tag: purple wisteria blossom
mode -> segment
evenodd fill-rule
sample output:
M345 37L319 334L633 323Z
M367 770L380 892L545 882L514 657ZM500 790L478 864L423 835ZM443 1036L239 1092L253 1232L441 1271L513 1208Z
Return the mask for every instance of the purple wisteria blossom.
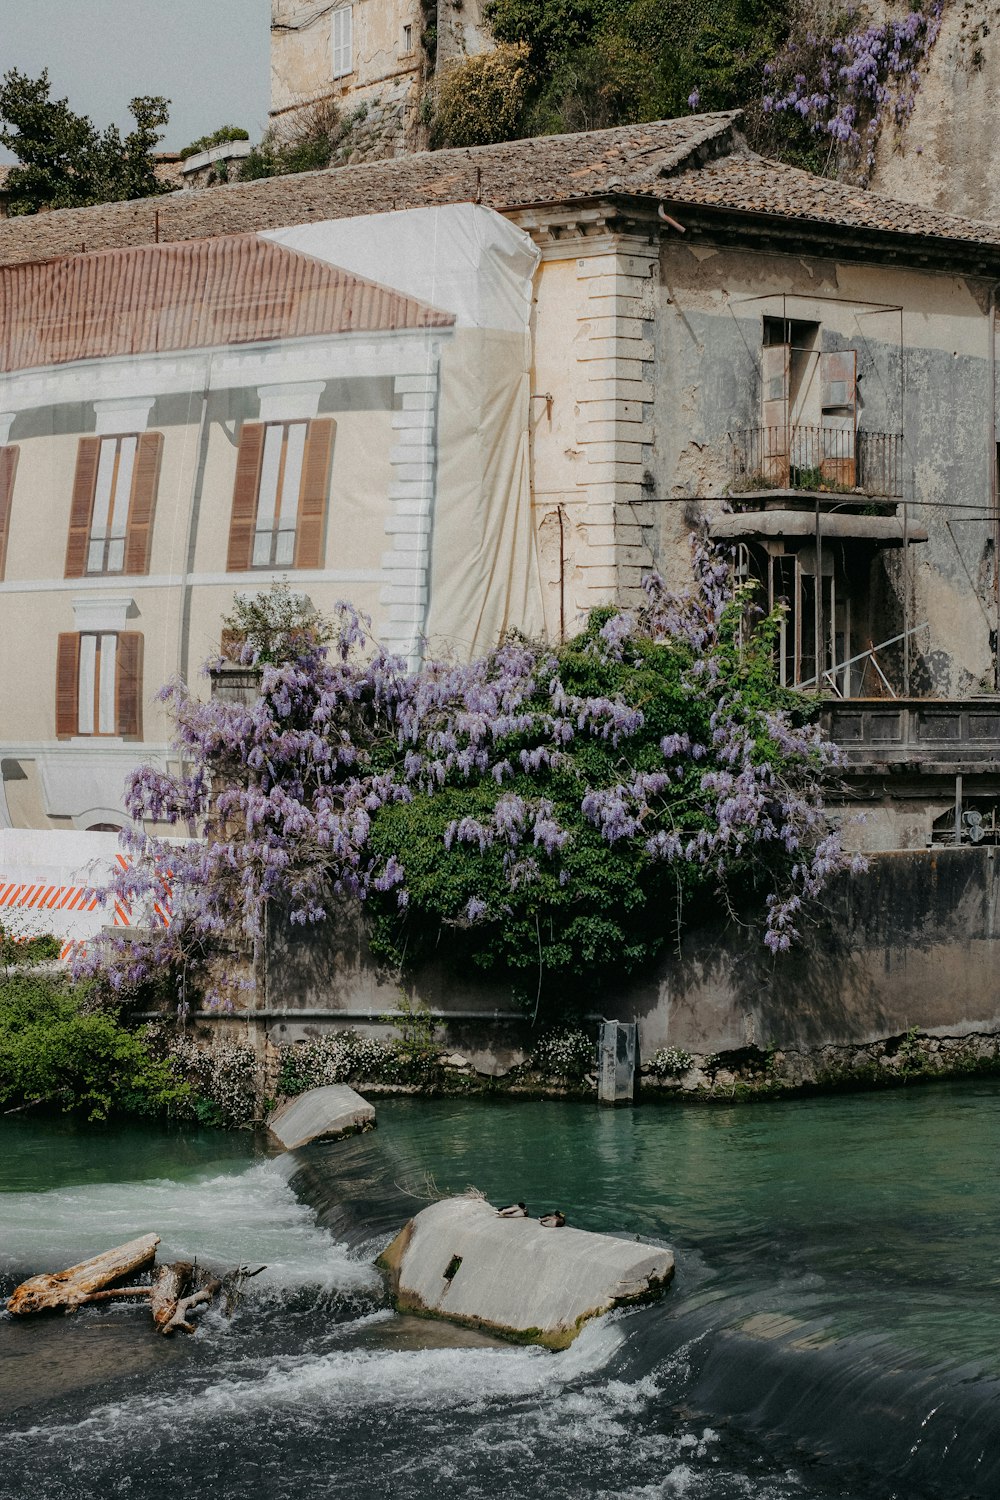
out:
M841 35L810 30L792 35L781 55L765 69L766 90L761 104L766 115L794 114L806 122L813 134L825 136L849 159L858 164L865 179L875 166L875 146L882 125L890 121L901 125L912 112L921 77L919 68L938 36L941 23L941 0L929 0L920 8L882 22L851 26Z
M745 668L769 649L765 635L735 629L747 609L728 557L700 542L693 547L693 583L679 595L651 576L641 609L598 612L583 635L561 648L510 640L473 662L432 661L416 672L374 645L365 619L346 603L338 607L328 642L315 629L296 630L270 661L242 653L259 672L259 695L251 704L198 699L176 683L164 691L176 723L177 775L142 767L129 781L128 804L136 825L124 842L130 861L106 894L140 915L139 930L107 935L78 960L78 971L101 974L118 994L167 974L199 988L205 1003L232 1004L234 988L249 982L274 920L306 925L324 922L350 901L370 910L380 951L413 957L451 941L479 966L512 973L532 965L567 974L626 970L671 938L672 891L697 891L726 911L744 891L756 891L768 949L779 954L799 937L804 915L828 881L849 865L824 811L823 792L838 762L800 700Z

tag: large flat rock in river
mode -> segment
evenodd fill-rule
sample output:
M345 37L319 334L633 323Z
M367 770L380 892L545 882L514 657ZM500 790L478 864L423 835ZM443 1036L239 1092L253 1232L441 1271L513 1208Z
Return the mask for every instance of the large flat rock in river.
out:
M468 1195L435 1203L414 1216L378 1262L388 1271L399 1311L430 1314L551 1347L565 1347L588 1319L614 1307L651 1296L671 1278L675 1264L671 1251L644 1243L570 1228L543 1228L537 1220L501 1218L491 1204Z
M290 1100L273 1112L267 1121L267 1129L285 1149L293 1150L312 1141L336 1138L375 1128L375 1108L348 1085L330 1085L311 1090Z

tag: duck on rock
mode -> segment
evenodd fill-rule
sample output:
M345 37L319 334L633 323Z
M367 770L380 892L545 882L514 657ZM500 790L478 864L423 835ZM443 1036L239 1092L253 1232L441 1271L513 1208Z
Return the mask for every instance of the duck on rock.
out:
M497 1216L509 1218L527 1218L528 1214L526 1206L524 1202L518 1202L497 1210Z
M540 1216L539 1222L542 1227L563 1227L566 1222L564 1213L560 1210L556 1210Z

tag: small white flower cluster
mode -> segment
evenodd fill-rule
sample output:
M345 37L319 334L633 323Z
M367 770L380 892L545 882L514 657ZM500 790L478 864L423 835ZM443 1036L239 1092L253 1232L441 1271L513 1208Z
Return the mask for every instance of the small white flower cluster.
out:
M413 1057L403 1052L399 1042L360 1036L351 1030L329 1034L288 1048L283 1053L278 1082L279 1094L294 1095L315 1087L352 1080L374 1083L395 1083L419 1081L415 1075L424 1072Z
M679 1076L692 1068L693 1058L691 1054L677 1047L666 1047L656 1050L648 1060L649 1071L656 1077Z
M592 1039L581 1029L565 1028L548 1032L540 1036L532 1049L528 1062L529 1069L547 1076L565 1078L577 1081L596 1068L595 1044Z
M167 1045L166 1054L176 1073L190 1083L198 1097L216 1108L221 1123L231 1128L250 1126L260 1116L262 1075L259 1057L254 1047L247 1043L218 1043L210 1051L199 1047L192 1037L182 1034L171 1038Z

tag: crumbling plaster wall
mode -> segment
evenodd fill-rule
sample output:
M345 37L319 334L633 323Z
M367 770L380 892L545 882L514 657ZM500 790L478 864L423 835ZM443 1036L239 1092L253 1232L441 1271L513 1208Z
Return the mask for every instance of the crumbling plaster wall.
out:
M799 945L786 955L769 955L759 935L720 919L689 931L646 976L610 987L593 1006L606 1016L639 1022L642 1057L665 1045L705 1055L749 1047L812 1050L828 1045L865 1044L918 1027L932 1034L959 1036L1000 1029L1000 971L996 948L1000 919L1000 862L993 847L874 854L867 872L842 877L827 895ZM353 1026L382 1031L384 1013L397 1007L400 991L439 1014L450 1045L501 1054L508 1065L519 1012L506 987L430 966L402 984L372 962L356 914L347 911L337 923L275 935L270 951L267 1011L259 1024L277 1041L293 1041L324 1030Z
M995 149L995 122L1000 106L1000 0L944 0L940 33L925 66L913 111L902 129L886 127L878 145L872 187L891 196L967 217L1000 220L1000 158ZM904 14L911 6L885 5L884 0L874 7L876 13Z
M698 501L727 493L731 479L729 433L759 424L761 322L764 314L819 322L824 349L857 349L862 423L871 430L904 432L904 482L913 522L927 527L929 540L910 549L908 619L930 626L914 643L912 686L915 692L949 695L992 689L991 632L996 626L990 510L993 449L989 384L991 322L986 288L943 274L720 248L666 238L661 255L655 335L652 468L657 480L653 550L657 567L676 585L686 578L690 529L706 508ZM899 616L905 580L901 550L894 550L878 565L874 589L891 591L884 617Z

